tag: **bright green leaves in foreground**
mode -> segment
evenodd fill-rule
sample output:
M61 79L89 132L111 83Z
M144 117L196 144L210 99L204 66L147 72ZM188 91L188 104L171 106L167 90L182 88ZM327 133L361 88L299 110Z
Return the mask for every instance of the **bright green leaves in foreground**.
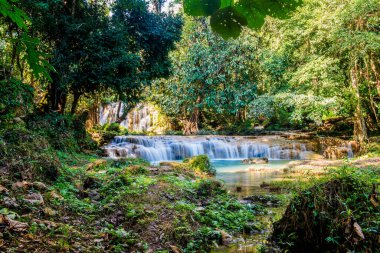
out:
M243 26L247 26L251 28L260 28L264 23L264 18L268 15L277 18L287 18L290 12L296 9L302 2L302 0L242 0L238 1L228 0L184 0L184 7L185 13L194 16L211 16L211 23L212 29L226 39L231 37L234 38L238 37L241 31Z
M8 17L19 27L23 29L27 29L26 25L25 21L26 21L29 19L25 13L23 11L12 4L8 3L8 1L6 0L0 0L0 12L4 17Z

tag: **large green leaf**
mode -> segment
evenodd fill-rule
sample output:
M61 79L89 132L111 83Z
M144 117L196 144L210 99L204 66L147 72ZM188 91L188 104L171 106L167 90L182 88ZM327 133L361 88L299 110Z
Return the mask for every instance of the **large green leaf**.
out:
M225 39L231 38L237 38L240 34L243 26L247 25L247 20L241 15L232 7L225 7L217 11L211 16L210 23L213 30L220 35Z
M261 28L264 23L265 17L269 15L273 17L282 19L287 18L292 11L302 4L302 0L223 0L184 0L184 8L186 13L193 16L211 16L211 23L213 30L221 35L225 38L233 37L237 37L240 33L243 26L247 25L251 28Z
M184 0L184 10L186 14L193 16L209 16L211 15L220 8L221 4L221 0Z
M12 4L8 3L8 1L6 0L0 0L0 14L4 16L5 17L9 17L19 28L24 29L26 30L27 28L26 23L25 23L28 19L27 15L23 11Z
M261 28L264 23L265 17L266 15L258 10L256 4L252 1L248 0L244 0L244 2L238 2L235 6L236 11L241 15L245 17L250 28L257 28L257 29Z

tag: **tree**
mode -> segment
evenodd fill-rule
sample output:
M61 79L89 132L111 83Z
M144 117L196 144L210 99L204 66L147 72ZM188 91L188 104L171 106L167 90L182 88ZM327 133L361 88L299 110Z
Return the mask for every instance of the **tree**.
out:
M197 132L201 122L204 128L207 124L216 125L234 122L241 122L245 120L245 110L248 103L255 97L256 81L255 67L256 59L254 48L255 38L248 34L237 41L225 41L212 34L205 19L192 20L188 17L181 42L177 46L177 50L170 55L173 62L173 76L167 80L161 80L153 89L153 100L171 117L180 117L184 134L193 134ZM218 118L217 122L212 121Z
M154 13L148 10L147 4L142 0L129 1L121 0L117 1L109 8L106 2L98 1L93 3L85 1L59 1L37 2L30 0L25 3L30 7L30 12L33 19L33 31L42 38L53 54L51 61L56 70L52 75L53 79L48 86L46 111L57 111L64 114L68 99L72 99L71 113L75 113L80 96L103 92L110 92L116 95L119 99L132 104L138 100L141 89L154 78L167 75L169 65L167 59L168 52L179 37L181 22L180 17Z

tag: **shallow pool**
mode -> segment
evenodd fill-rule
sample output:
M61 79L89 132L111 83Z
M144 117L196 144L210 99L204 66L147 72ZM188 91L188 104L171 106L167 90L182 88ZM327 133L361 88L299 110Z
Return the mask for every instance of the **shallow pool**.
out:
M236 192L240 196L246 196L254 194L259 194L266 191L259 186L264 182L270 182L283 179L283 169L286 168L291 160L270 160L268 164L243 164L241 160L212 160L212 164L216 170L216 178L217 178L225 182L226 187L232 192Z

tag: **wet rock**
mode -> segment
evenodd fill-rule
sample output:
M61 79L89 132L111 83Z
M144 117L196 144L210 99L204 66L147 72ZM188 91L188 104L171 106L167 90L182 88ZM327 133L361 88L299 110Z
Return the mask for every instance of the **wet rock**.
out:
M5 197L4 196L2 203L3 201L3 205L8 208L17 208L19 206L15 198Z
M259 203L265 206L271 207L275 207L280 205L281 203L282 202L278 199L272 196L268 195L265 196L261 195L254 195L252 196L244 197L243 200L244 201L247 203Z
M245 159L241 162L244 164L267 164L268 162L268 158L248 158L250 159Z
M301 158L307 160L320 160L325 158L325 157L321 155L314 152L305 152L303 153Z
M31 204L39 205L43 205L44 203L44 201L42 195L40 193L36 193L32 192L33 193L30 193L24 196L24 201L25 201Z
M350 151L348 147L327 147L324 152L324 157L328 158L329 159L338 159L347 158Z

